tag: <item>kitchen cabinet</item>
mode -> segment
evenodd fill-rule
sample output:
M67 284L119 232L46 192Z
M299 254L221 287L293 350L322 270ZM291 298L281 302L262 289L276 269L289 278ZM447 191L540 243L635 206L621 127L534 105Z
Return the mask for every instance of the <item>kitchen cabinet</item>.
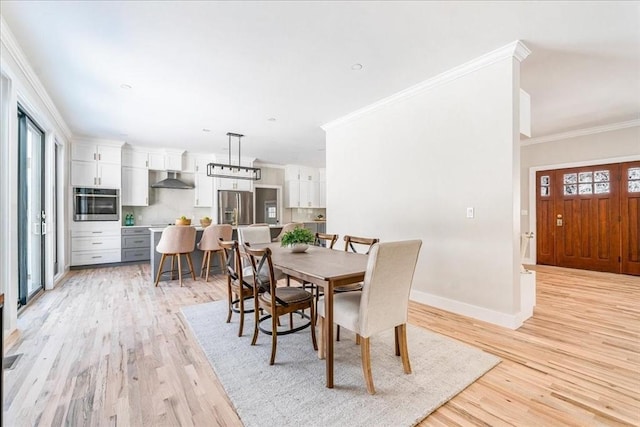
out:
M149 165L149 153L144 151L132 150L122 150L122 167L128 167L143 168L147 169Z
M204 173L197 172L194 176L195 191L194 192L194 207L213 207L214 182L214 178L208 176Z
M219 190L249 191L253 191L253 180L245 180L225 178L215 178L217 182L216 189Z
M94 143L74 142L72 146L71 182L72 186L85 187L93 187L114 188L119 189L121 186L121 173L120 169L121 161L121 150L120 146L110 145L103 145Z
M121 258L120 222L116 221L110 221L108 222L84 222L74 223L71 232L71 266L111 263L120 262Z
M164 150L162 151L150 151L148 154L148 168L151 170L176 171L183 171L183 158L184 150Z
M319 181L319 173L318 169L304 166L292 165L285 165L285 181L291 181L295 180L304 181Z
M139 261L145 261L150 259L150 230L146 227L134 227L130 228L122 228L121 235L121 245L122 251L121 256L122 262Z
M122 206L149 206L149 173L147 168L122 167L122 179L121 202Z
M294 165L287 165L285 168L285 207L290 208L318 208L325 207L325 201L326 185L324 181L324 170L302 166Z

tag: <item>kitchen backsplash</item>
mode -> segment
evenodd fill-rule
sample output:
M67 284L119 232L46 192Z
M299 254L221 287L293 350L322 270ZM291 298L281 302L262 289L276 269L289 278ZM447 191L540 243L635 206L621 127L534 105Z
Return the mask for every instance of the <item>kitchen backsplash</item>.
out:
M198 224L200 218L207 216L211 216L212 208L198 208L194 207L194 190L154 188L149 188L149 206L128 207L123 206L122 216L124 217L128 214L133 213L135 218L135 223L140 225L163 224L174 223L176 218L183 216L192 219L195 224Z
M291 211L291 222L302 222L311 221L317 218L318 215L326 216L326 209L314 208L294 208L290 209L284 209Z

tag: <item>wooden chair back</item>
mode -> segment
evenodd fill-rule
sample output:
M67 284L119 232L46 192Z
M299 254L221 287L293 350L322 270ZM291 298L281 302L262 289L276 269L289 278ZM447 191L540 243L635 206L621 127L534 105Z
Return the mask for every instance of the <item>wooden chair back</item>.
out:
M379 238L370 238L353 236L349 235L344 235L345 246L344 250L346 251L350 250L355 253L358 253L354 244L365 246L366 250L365 254L369 254L370 251L374 244L379 242Z
M337 241L339 236L338 234L330 234L316 232L315 237L314 245L319 246L320 246L322 242L324 242L327 248L332 249Z

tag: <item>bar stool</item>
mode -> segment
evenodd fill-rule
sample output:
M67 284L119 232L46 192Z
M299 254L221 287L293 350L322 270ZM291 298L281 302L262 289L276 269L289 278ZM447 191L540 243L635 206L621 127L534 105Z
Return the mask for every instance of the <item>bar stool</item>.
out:
M168 272L162 270L166 256L168 255L172 257L171 266L171 279L173 279L174 263L176 255L178 259L178 273L180 285L182 287L182 272L180 255L185 255L188 263L193 280L196 280L191 255L195 248L196 228L191 226L168 226L163 231L159 242L156 248L157 251L162 254L155 283L157 288L161 274Z
M205 276L205 282L208 282L212 254L217 254L220 259L220 266L223 271L224 269L224 261L223 248L221 248L219 244L220 240L225 241L230 241L232 237L232 226L228 224L223 224L219 225L211 225L205 228L200 241L197 246L200 250L204 252L203 257L200 277Z

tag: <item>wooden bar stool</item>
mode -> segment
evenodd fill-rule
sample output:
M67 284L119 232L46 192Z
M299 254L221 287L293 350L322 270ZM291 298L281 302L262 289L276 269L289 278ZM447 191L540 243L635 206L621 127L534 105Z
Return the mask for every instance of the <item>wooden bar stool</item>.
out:
M220 247L220 241L230 241L232 237L232 226L228 224L222 224L220 225L210 225L204 229L201 240L198 244L198 249L204 252L203 257L200 277L205 276L205 282L208 282L212 254L217 254L220 259L220 267L224 272L224 265L223 248Z
M156 248L157 251L162 254L155 283L157 288L159 281L161 275L170 271L162 271L165 259L167 255L172 256L171 269L171 279L173 279L174 264L174 260L177 255L178 267L178 274L180 285L182 287L182 272L180 255L185 255L188 263L193 280L196 280L195 274L192 262L191 253L195 248L196 231L195 227L189 226L168 226L163 231L159 242Z

